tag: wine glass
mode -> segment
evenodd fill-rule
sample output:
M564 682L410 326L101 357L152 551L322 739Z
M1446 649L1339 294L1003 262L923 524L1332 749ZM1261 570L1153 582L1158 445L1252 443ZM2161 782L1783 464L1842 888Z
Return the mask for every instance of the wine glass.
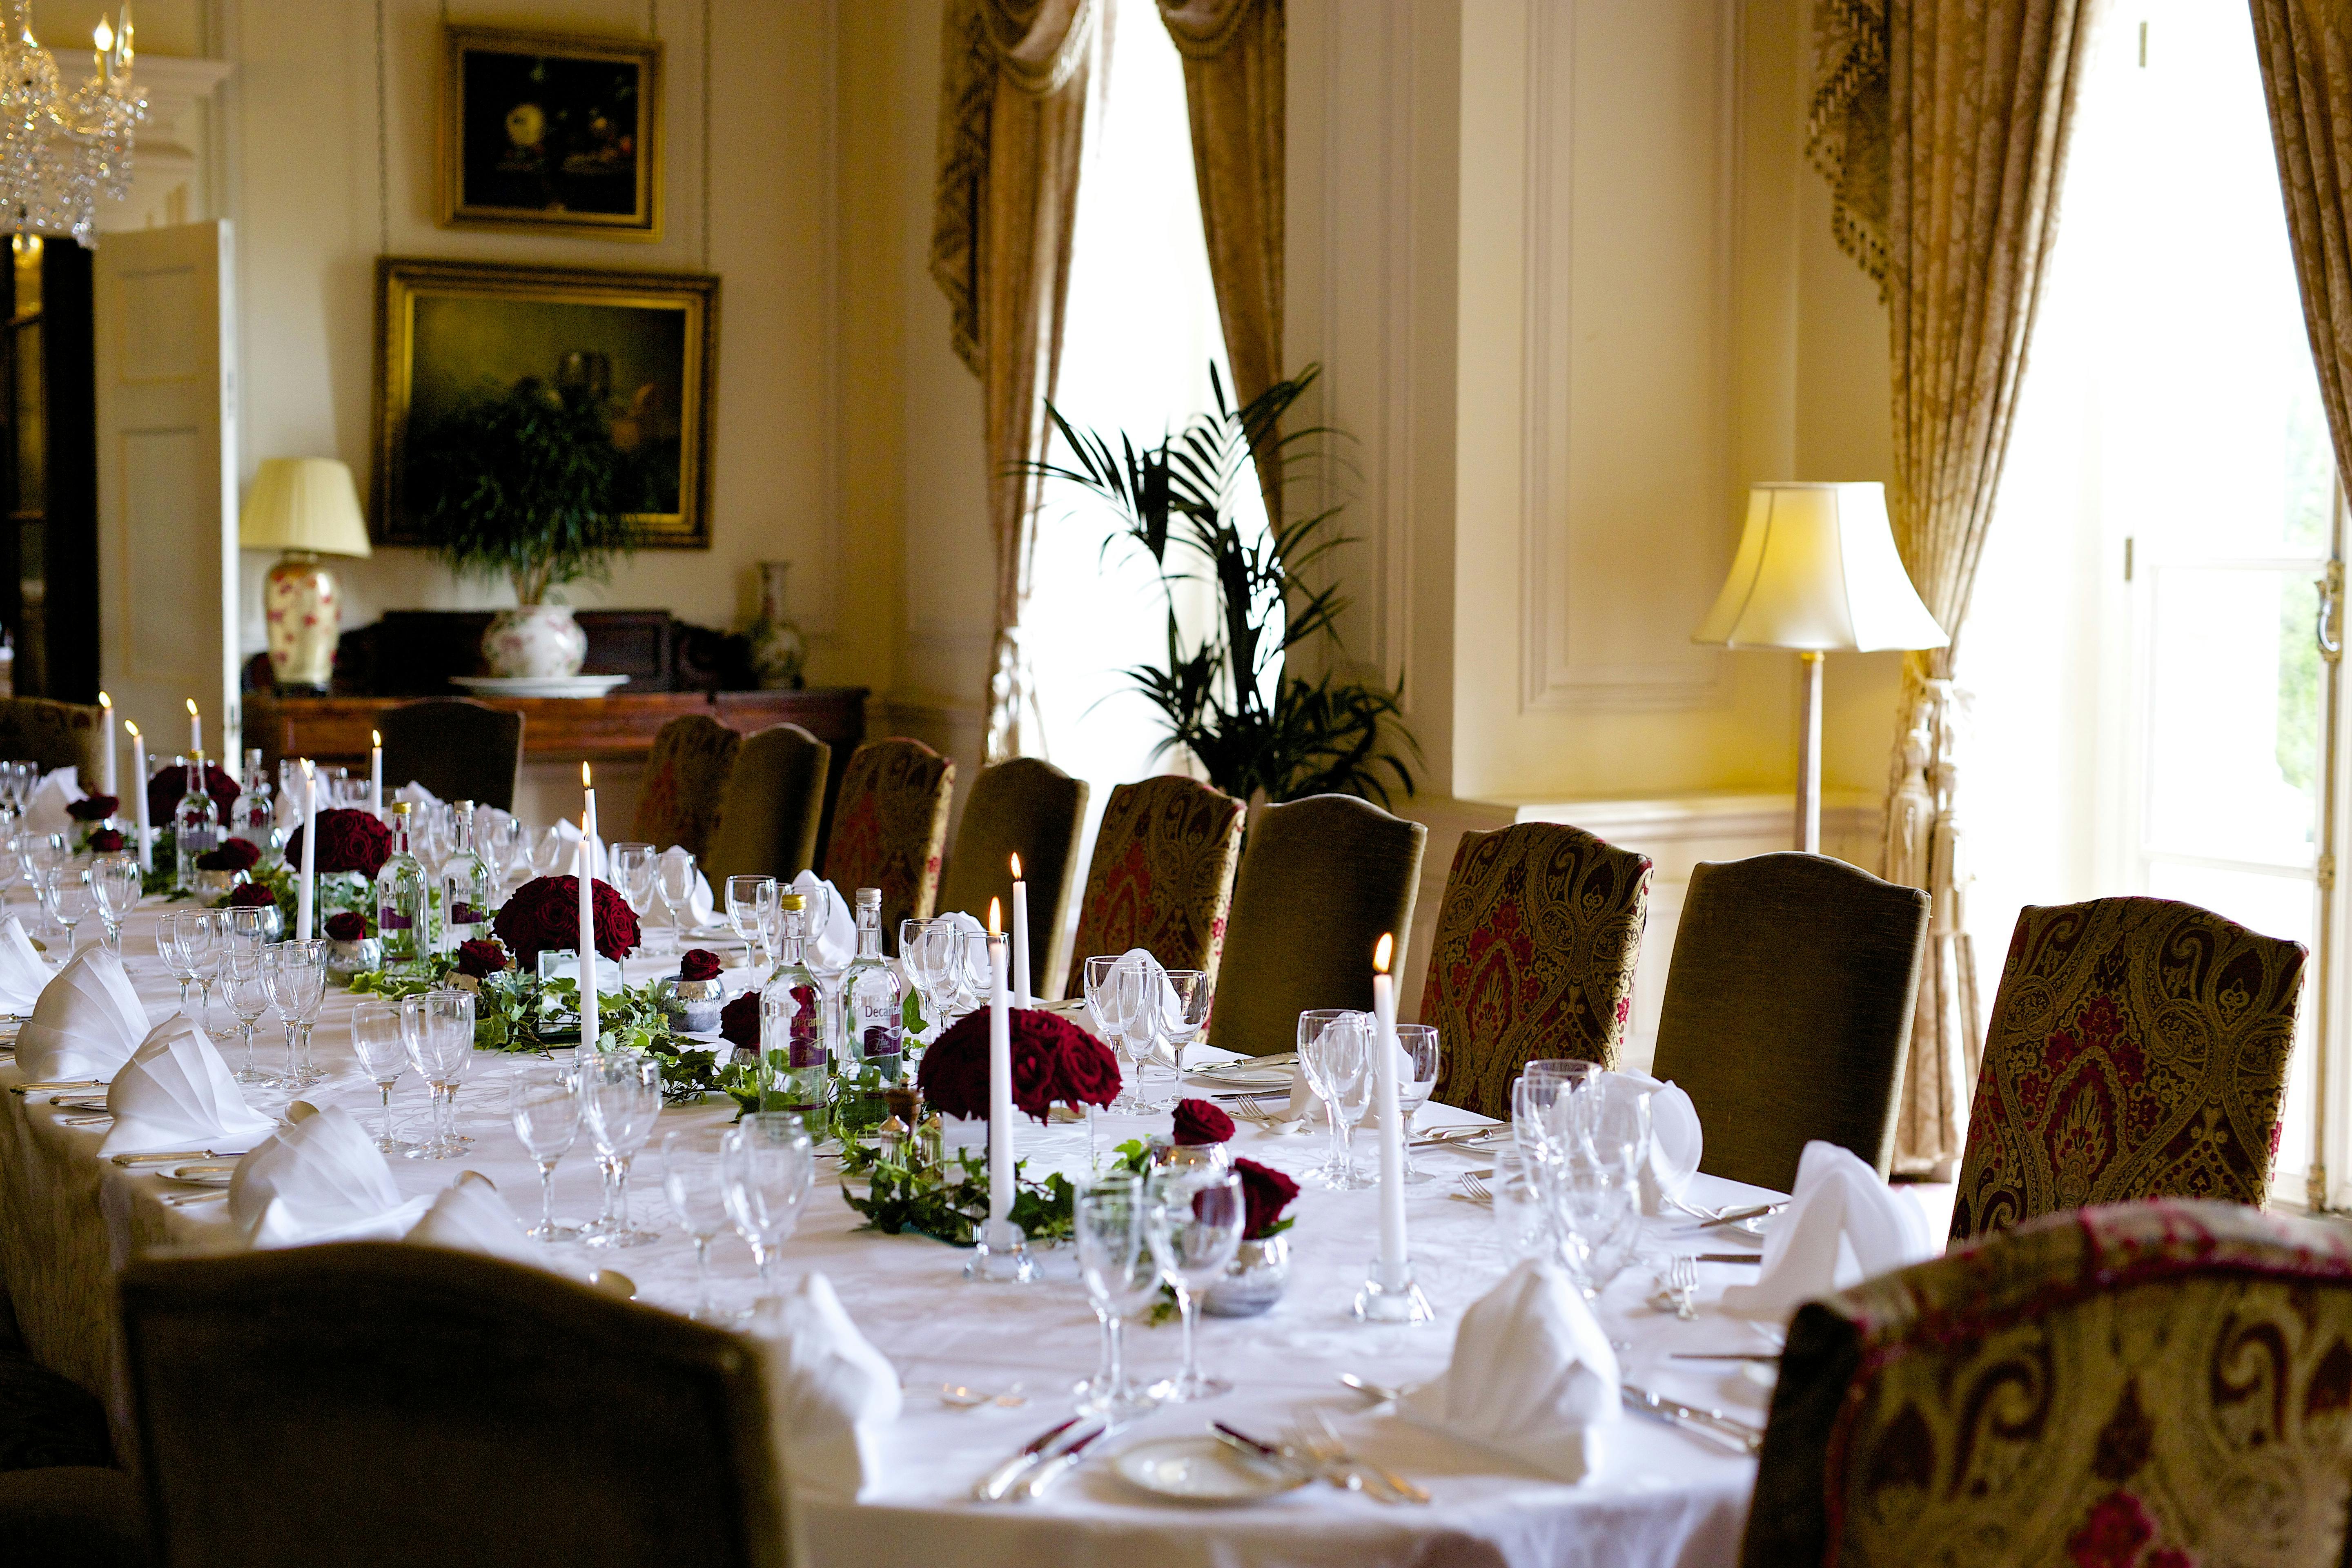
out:
M257 1067L254 1058L254 1031L260 1018L270 1010L271 1003L264 974L263 950L257 944L235 942L226 951L218 976L224 999L237 1024L241 1041L241 1060L232 1075L239 1083L260 1085L276 1083L278 1079Z
M1099 1369L1082 1392L1086 1407L1118 1417L1154 1405L1154 1398L1133 1385L1124 1364L1122 1329L1127 1320L1149 1310L1159 1295L1161 1271L1147 1240L1147 1195L1140 1177L1122 1172L1085 1188L1074 1199L1075 1250L1080 1276L1101 1327L1103 1347Z
M208 1036L212 1031L210 1014L213 992L226 941L226 927L218 911L197 910L183 912L180 918L180 942L198 990L202 1027Z
M535 877L557 876L571 860L570 843L564 837L560 826L551 826L541 834L534 842L529 858L530 868Z
M769 917L776 910L779 892L776 878L761 875L729 876L726 884L727 914L735 933L751 947L754 973L764 974L769 967L765 949L765 934Z
M1522 1162L1533 1169L1556 1157L1566 1136L1571 1131L1576 1096L1600 1069L1595 1064L1571 1058L1545 1058L1528 1062L1511 1087L1514 1140Z
M549 1243L579 1236L582 1227L555 1221L552 1212L551 1181L556 1166L575 1142L582 1117L578 1075L555 1067L530 1067L520 1071L509 1081L509 1111L518 1138L538 1165L541 1193L541 1222L526 1233L531 1238Z
M722 1146L725 1199L729 1215L753 1252L761 1303L772 1297L772 1271L775 1252L793 1232L815 1172L814 1148L803 1119L792 1112L760 1112L747 1115L723 1134Z
M142 879L136 860L126 855L108 855L96 859L91 869L92 886L104 931L104 942L109 951L121 956L121 925L142 895Z
M179 990L179 1011L186 1012L188 990L194 978L194 971L181 936L182 922L192 911L173 911L164 915L159 923L156 937L158 953L177 983Z
M373 1143L383 1152L407 1152L414 1145L394 1136L392 1130L391 1100L393 1087L411 1064L397 1005L375 1000L362 1000L355 1006L351 1025L354 1052L363 1071L379 1087L382 1103L382 1128Z
M656 889L656 849L650 843L628 842L612 845L608 858L612 881L638 919L641 928L649 913Z
M1141 989L1133 982L1133 970L1121 968L1119 955L1096 955L1085 960L1083 985L1085 998L1095 1022L1097 1036L1112 1045L1125 1069L1119 1092L1110 1110L1115 1112L1136 1110L1140 1102L1138 1089L1140 1069L1130 1058L1127 1031L1140 1000Z
M282 1081L287 1088L298 1089L323 1079L311 1059L311 1033L325 994L327 943L322 938L307 942L292 941L269 944L264 951L264 974L274 1006L286 1026L288 1070Z
M692 900L699 884L696 858L692 853L674 847L657 858L657 871L661 894L670 916L673 949L682 949L691 917Z
M1327 1186L1343 1190L1366 1184L1355 1171L1352 1154L1352 1136L1356 1121L1361 1114L1371 1065L1370 1034L1362 1015L1348 1011L1318 1009L1301 1013L1298 1026L1298 1057L1308 1085L1323 1102L1332 1142L1328 1160L1313 1178Z
M1160 972L1163 984L1150 987L1145 997L1150 1007L1150 1025L1145 1052L1139 1059L1156 1068L1164 1068L1171 1076L1171 1093L1166 1104L1172 1104L1181 1078L1184 1052L1200 1038L1207 1019L1212 994L1210 980L1202 971L1171 969ZM1154 1100L1154 1110L1163 1102Z
M659 1232L634 1227L629 1215L627 1184L634 1157L650 1135L661 1109L660 1061L630 1050L590 1053L579 1068L583 1118L609 1181L610 1212L586 1239L593 1245L618 1247L636 1246L657 1239Z
M926 1044L936 1039L947 1022L946 1015L959 984L962 959L960 925L946 919L903 919L898 931L900 958L922 996Z
M44 918L45 933L49 928L54 917L52 892L57 880L73 858L73 849L66 833L20 834L21 856Z
M444 1142L442 1104L446 1079L444 1055L450 1043L446 1032L440 1028L430 1004L438 993L424 993L400 998L396 1008L404 1046L410 1061L428 1090L428 1125L426 1134L406 1152L408 1157L423 1159L449 1158L461 1151Z
M521 820L509 813L496 812L494 808L479 808L477 814L477 847L492 870L498 890L503 890L513 879L517 870L529 868L528 831Z
M1240 1176L1226 1168L1191 1166L1166 1168L1154 1173L1147 1187L1146 1236L1161 1274L1177 1296L1182 1328L1182 1366L1176 1376L1154 1386L1152 1392L1167 1401L1182 1402L1214 1397L1232 1391L1230 1381L1204 1376L1198 1368L1194 1338L1200 1293L1223 1276L1237 1252L1245 1215Z
M1405 1152L1403 1180L1417 1184L1433 1179L1433 1173L1419 1168L1412 1160L1411 1151L1412 1119L1433 1093L1439 1072L1441 1057L1438 1027L1425 1024L1395 1025L1393 1031L1402 1058L1398 1078L1398 1100Z
M89 871L68 868L60 869L52 884L50 898L52 914L65 932L65 952L69 956L74 951L76 928L95 911L96 895Z
M689 1316L698 1321L714 1321L730 1316L716 1310L709 1289L708 1254L710 1242L731 1226L723 1146L729 1129L706 1127L667 1133L662 1143L663 1191L672 1211L695 1246L698 1302Z

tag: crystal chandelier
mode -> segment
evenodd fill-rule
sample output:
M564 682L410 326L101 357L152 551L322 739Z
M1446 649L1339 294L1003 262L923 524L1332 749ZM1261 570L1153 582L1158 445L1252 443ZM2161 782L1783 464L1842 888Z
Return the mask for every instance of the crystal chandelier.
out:
M93 33L97 73L67 95L54 57L37 43L31 29L29 0L6 0L6 43L0 49L0 232L12 232L20 249L33 243L25 237L68 236L86 247L94 247L94 209L98 199L124 200L130 184L133 129L146 118L146 95L131 81L132 28L128 0L121 10L119 26L101 20Z

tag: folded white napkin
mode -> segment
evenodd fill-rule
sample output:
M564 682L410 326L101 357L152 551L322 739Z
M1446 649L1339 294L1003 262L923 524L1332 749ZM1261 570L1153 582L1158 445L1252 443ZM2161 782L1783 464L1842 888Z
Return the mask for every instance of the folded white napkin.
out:
M897 1369L857 1330L823 1272L804 1275L761 1311L752 1331L765 1342L764 1371L770 1396L772 1426L794 1492L847 1501L862 1497L879 1474L877 1447L882 1428L898 1419L903 1403Z
M714 894L707 878L698 868L686 911L672 910L673 915L683 914L688 926L695 929L708 928L718 922L719 916ZM692 859L690 853L678 846L663 850L660 858L665 862L673 863Z
M564 845L564 852L553 875L565 876L576 874L576 847L582 837L580 826L570 818L558 818L554 829ZM609 879L605 842L600 834L592 847L591 855L593 877Z
M1621 1418L1620 1371L1614 1352L1580 1291L1556 1266L1533 1258L1523 1260L1463 1315L1447 1372L1402 1400L1399 1410L1406 1418L1508 1458L1561 1480L1579 1481L1601 1462L1601 1428Z
M72 956L41 992L17 1038L16 1062L33 1080L109 1079L127 1062L152 1026L118 957L93 944Z
M478 1253L534 1266L545 1265L541 1250L525 1236L523 1226L487 1177L467 1170L436 1197L405 1238L408 1242Z
M1689 1095L1670 1080L1660 1080L1644 1074L1620 1072L1605 1077L1628 1081L1651 1092L1652 1143L1650 1163L1642 1178L1641 1194L1643 1213L1653 1216L1670 1212L1669 1200L1681 1200L1704 1155L1703 1128Z
M229 1189L228 1206L232 1216L256 1247L270 1247L333 1240L396 1240L405 1236L430 1204L424 1196L403 1204L385 1160L355 1119L340 1107L329 1106L304 1118L257 1145L239 1162Z
M1916 1196L1880 1180L1874 1169L1847 1150L1820 1140L1806 1144L1790 1205L1769 1226L1758 1282L1726 1288L1722 1305L1728 1314L1758 1319L1781 1321L1800 1303L1936 1255L1939 1248Z
M386 805L403 800L417 806L440 805L439 798L420 784L411 780L391 792Z
M817 878L813 871L803 870L784 890L810 899L820 888L830 892L829 915L822 930L811 930L808 933L816 967L829 970L845 967L856 953L856 934L854 911L830 882ZM981 930L977 922L973 922L973 931Z
M110 1084L106 1102L115 1122L100 1147L100 1155L213 1147L242 1149L273 1132L275 1120L249 1109L219 1053L202 1029L184 1014L175 1013L153 1029Z
M76 825L66 810L68 805L90 793L79 784L77 767L68 766L44 774L35 789L21 820L26 830L37 834L71 832Z
M55 973L32 944L18 918L10 915L0 928L0 1010L17 1015L28 1015Z

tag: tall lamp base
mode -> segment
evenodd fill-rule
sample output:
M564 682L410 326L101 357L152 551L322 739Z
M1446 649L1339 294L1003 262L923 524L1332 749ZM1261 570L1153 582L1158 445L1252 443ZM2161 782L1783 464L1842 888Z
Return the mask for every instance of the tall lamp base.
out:
M340 592L337 583L318 554L306 552L288 552L270 568L263 586L268 654L274 684L281 690L325 690L331 686L339 637Z
M1820 853L1820 830L1822 671L1826 655L1820 650L1800 650L1801 685L1800 750L1795 813L1795 846L1804 853Z

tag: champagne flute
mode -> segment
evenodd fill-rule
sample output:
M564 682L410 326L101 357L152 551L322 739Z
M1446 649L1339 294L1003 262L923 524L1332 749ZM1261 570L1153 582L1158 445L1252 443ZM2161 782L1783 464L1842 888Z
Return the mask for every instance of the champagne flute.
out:
M1176 1376L1154 1386L1152 1392L1167 1401L1181 1402L1212 1398L1232 1391L1230 1381L1204 1376L1198 1368L1195 1338L1200 1293L1223 1276L1237 1252L1246 1212L1238 1173L1214 1167L1170 1167L1154 1173L1147 1188L1146 1237L1162 1277L1177 1295L1182 1328L1182 1366Z
M695 1248L698 1301L689 1316L697 1321L713 1321L732 1317L716 1310L711 1294L707 1257L711 1241L731 1227L723 1147L728 1129L708 1127L668 1132L662 1142L663 1190L671 1209L692 1241Z
M574 1144L582 1120L578 1074L551 1067L533 1067L518 1073L509 1084L509 1112L518 1137L539 1168L541 1200L541 1222L526 1233L532 1238L547 1243L579 1237L583 1227L556 1221L552 1212L551 1178L561 1159Z
M792 1112L751 1113L724 1133L722 1146L726 1202L730 1218L753 1252L761 1305L772 1299L772 1270L776 1251L793 1232L814 1174L814 1152L804 1122Z
M373 1143L382 1152L407 1152L414 1145L394 1136L392 1130L391 1100L393 1087L411 1064L396 1004L363 999L355 1005L351 1026L354 1052L363 1070L379 1088L382 1104L382 1128Z

